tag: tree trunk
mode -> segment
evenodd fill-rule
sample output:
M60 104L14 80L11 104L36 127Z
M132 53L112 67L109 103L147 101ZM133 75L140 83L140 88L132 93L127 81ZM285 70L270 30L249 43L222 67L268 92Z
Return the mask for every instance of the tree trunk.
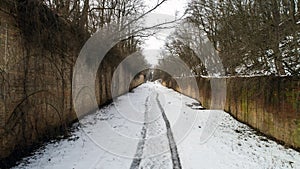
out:
M285 72L282 61L282 56L279 48L280 38L280 24L281 18L280 16L279 5L277 1L274 1L272 13L273 14L274 32L274 40L273 44L274 44L273 48L274 52L274 58L276 70L278 75L285 75Z

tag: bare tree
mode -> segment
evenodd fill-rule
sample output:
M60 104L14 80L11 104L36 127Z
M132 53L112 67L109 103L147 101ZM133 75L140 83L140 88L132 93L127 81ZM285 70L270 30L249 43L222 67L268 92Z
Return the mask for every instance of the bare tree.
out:
M203 30L219 52L225 66L228 74L234 74L238 73L247 74L257 74L274 73L278 75L283 75L288 74L297 75L299 71L299 40L299 7L299 1L295 0L284 0L274 1L252 0L248 1L232 0L220 0L216 1L202 0L201 1L191 0L187 12L189 15L188 19L192 23L198 25L199 29Z

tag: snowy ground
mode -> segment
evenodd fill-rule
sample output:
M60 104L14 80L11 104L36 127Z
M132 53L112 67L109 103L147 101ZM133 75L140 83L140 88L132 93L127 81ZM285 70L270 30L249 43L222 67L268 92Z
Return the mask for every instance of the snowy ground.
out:
M205 110L201 110L201 106L194 100L154 83L147 83L134 90L134 92L120 97L112 104L81 120L79 124L73 124L79 128L72 133L72 137L58 142L48 143L46 146L35 152L33 156L25 158L14 168L31 168L40 169L45 168L58 169L62 168L69 169L87 169L91 168L104 169L131 169L140 168L146 169L150 168L165 169L175 168L194 169L241 169L239 168L248 169L277 169L300 168L300 153L291 149L287 149L264 137L256 135L254 131L245 125L240 123L223 111ZM212 114L221 117L217 124L218 128L209 130L207 125ZM204 135L209 140L201 139Z

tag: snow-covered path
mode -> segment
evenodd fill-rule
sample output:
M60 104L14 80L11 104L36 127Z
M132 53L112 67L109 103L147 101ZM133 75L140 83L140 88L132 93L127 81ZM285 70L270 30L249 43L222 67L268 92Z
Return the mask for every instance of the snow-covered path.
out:
M222 111L206 110L202 110L197 101L182 95L172 90L155 83L147 83L135 89L133 93L129 93L116 99L115 102L93 114L87 116L78 123L74 125L75 130L70 138L49 143L44 147L36 151L33 156L25 158L16 168L33 168L40 169L45 168L58 169L62 168L67 169L87 169L91 168L104 169L148 169L152 168L159 169L181 168L186 169L236 169L254 169L277 169L300 168L300 153L290 149L286 149L282 146L262 136L256 135L256 132L247 126L238 122L229 115ZM221 117L216 130L210 134L207 141L200 140L201 136L205 133L207 122L211 114L217 115Z

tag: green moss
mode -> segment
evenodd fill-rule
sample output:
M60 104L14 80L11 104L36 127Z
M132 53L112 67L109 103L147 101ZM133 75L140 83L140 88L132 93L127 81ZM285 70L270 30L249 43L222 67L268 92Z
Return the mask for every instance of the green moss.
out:
M243 99L242 104L242 108L244 112L247 112L248 106L247 100L245 99Z
M299 112L300 110L300 100L299 102L300 95L300 91L295 91L291 90L293 91L287 91L286 94L287 98L287 102L291 104L292 105L295 112Z
M300 120L299 118L296 122L297 127L295 132L294 135L295 143L297 147L300 147Z
M274 135L272 136L276 135L275 132L277 132L275 129L274 119L272 115L273 114L269 114L267 115L268 119L267 117L268 125L268 129L271 135Z
M243 116L244 121L247 121L247 111L248 113L247 106L247 100L243 98L242 99L241 105L242 103L241 108L242 106L242 112L240 112L244 115Z

